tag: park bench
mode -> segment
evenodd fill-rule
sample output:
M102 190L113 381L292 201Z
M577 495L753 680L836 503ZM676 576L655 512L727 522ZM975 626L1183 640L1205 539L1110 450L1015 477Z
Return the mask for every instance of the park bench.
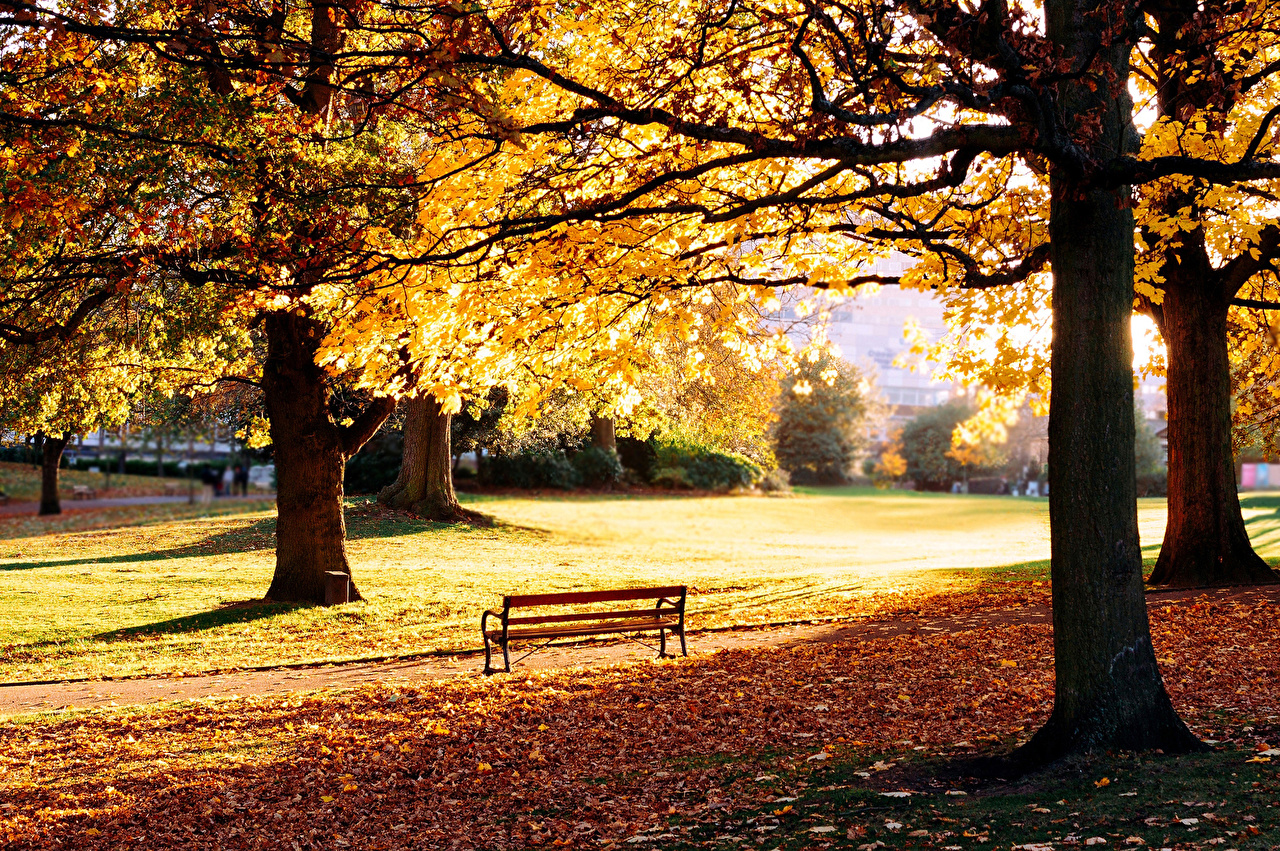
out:
M96 489L91 486L83 485L73 485L73 499L78 500L82 500L97 499Z
M164 496L168 497L180 495L182 491L186 489L186 485L175 482L164 482Z
M493 674L499 671L491 665L492 648L495 644L503 649L504 671L511 671L510 642L514 640L542 641L518 660L523 659L557 639L585 637L610 634L629 634L657 630L659 634L659 656L667 659L666 644L667 631L679 636L682 654L687 656L684 625L686 586L669 586L596 591L504 596L502 611L488 610L482 616L481 627L485 650L485 674ZM548 607L563 609L636 600L654 600L654 605L648 608L615 610L558 611L552 614L530 615L514 615L515 611ZM488 622L489 617L498 618L499 625L491 627Z

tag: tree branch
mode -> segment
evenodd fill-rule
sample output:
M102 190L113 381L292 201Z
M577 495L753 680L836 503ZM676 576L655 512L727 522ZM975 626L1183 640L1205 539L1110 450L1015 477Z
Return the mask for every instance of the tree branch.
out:
M394 412L398 401L392 397L376 397L350 425L342 428L340 433L344 455L348 458L356 454L363 445L368 442Z
M85 298L65 322L47 327L38 331L33 331L8 323L0 323L0 339L19 345L34 345L57 338L68 339L89 316L92 312L110 300L117 292L114 287L106 287Z
M1263 310L1280 310L1280 303L1261 300L1242 298L1232 298L1230 304L1234 306L1258 309Z

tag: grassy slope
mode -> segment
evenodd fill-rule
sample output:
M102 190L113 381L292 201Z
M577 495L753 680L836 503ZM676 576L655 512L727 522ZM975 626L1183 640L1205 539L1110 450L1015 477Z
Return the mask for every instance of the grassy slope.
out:
M356 579L369 602L330 609L253 604L267 586L273 565L271 508L222 507L222 516L196 516L186 507L136 513L146 523L75 532L80 523L111 523L102 516L54 520L48 535L34 518L0 522L0 661L9 680L174 672L471 647L477 644L479 615L505 592L578 589L649 583L686 583L696 589L690 603L692 627L854 614L897 604L913 593L972 587L978 579L971 569L1024 565L1017 575L1043 579L1048 554L1045 500L841 490L778 498L488 497L468 501L499 520L495 528L441 527L359 503L350 513L350 551ZM1246 497L1252 532L1269 556L1280 555L1279 497ZM1163 502L1144 499L1140 512L1147 554L1154 557L1163 521Z
M86 485L97 489L99 497L122 497L164 494L166 481L186 485L186 479L160 478L146 476L110 474L110 491L104 489L107 479L103 474L74 470L61 470L59 485L61 499L68 500L72 497L72 487L76 485ZM0 462L0 491L7 495L15 502L39 501L41 486L41 472L30 465L7 462Z

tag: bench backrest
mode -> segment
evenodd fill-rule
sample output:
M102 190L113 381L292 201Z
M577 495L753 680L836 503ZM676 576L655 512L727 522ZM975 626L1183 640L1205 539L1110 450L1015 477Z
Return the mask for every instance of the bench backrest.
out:
M674 602L679 606L683 606L687 586L666 586L658 587L578 592L567 592L525 595L512 595L504 596L504 609L543 606L585 604L604 602L647 599L658 600L665 598Z

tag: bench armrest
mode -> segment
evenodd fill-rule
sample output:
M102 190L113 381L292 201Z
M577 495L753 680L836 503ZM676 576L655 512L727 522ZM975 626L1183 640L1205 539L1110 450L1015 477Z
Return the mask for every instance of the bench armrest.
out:
M499 619L503 624L504 629L506 625L503 613L495 610L487 610L483 612L481 625L482 633L487 632L487 619L491 616Z

